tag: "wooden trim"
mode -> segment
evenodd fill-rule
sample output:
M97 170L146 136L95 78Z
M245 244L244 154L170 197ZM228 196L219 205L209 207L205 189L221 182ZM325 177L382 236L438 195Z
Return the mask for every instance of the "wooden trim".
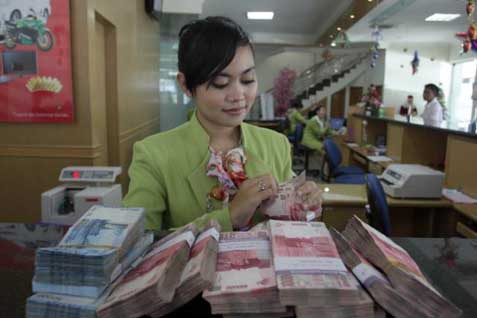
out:
M119 138L120 136L120 144L124 143L132 139L133 139L139 135L143 132L148 130L154 127L156 123L158 123L160 119L160 116L157 116L157 117L149 121L137 126L133 128L120 133Z
M102 155L103 145L100 144L95 146L82 146L64 145L60 146L42 145L0 145L0 157L23 157L46 158L71 158L92 159L96 159Z
M456 232L466 238L473 239L477 238L477 232L473 231L473 230L464 224L460 222L458 222L456 228Z

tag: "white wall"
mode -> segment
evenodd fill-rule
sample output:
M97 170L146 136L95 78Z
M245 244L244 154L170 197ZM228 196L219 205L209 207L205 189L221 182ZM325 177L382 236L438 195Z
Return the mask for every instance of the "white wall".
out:
M364 74L351 84L348 86L355 87L362 87L366 90L370 84L374 84L378 86L384 85L385 72L386 54L386 50L379 50L379 57L376 62L376 64L374 68L369 67L369 68Z
M413 95L415 103L418 109L421 113L425 104L422 98L422 94L424 86L429 83L433 83L442 88L447 98L449 97L452 74L452 65L449 61L449 45L401 45L397 46L390 46L387 48L385 68L386 67L383 97L383 102L386 107L394 107L398 108L406 99L408 95ZM414 75L412 75L411 61L413 60L416 46L418 47L420 62L419 71Z

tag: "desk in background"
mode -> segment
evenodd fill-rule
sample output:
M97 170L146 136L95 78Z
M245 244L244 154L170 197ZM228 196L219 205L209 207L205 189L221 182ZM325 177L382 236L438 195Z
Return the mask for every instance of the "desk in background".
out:
M445 199L435 200L395 199L388 196L387 200L390 212L392 231L393 236L443 237L452 236L455 232L455 214L452 202ZM365 213L365 207L367 203L366 185L322 184L323 194L323 222L342 231L348 221L354 214L358 215L361 219L366 220Z
M441 294L463 310L462 318L473 318L477 317L477 240L454 238L446 240L442 238L393 238L394 241L405 249L416 262L432 284ZM451 248L444 248L446 243ZM456 256L453 257L454 252Z

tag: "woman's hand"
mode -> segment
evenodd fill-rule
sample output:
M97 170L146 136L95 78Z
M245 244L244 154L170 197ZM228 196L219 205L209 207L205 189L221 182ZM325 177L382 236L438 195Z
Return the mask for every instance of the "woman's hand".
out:
M270 174L254 178L245 180L241 185L233 200L230 202L229 209L230 216L233 228L236 229L242 228L248 225L255 211L262 202L277 195L278 187L276 179Z
M322 211L321 207L322 201L322 192L316 183L312 181L306 181L297 191L297 195L302 199L304 206L304 210L310 210L315 211L320 214L315 216L318 218L321 217L321 213Z

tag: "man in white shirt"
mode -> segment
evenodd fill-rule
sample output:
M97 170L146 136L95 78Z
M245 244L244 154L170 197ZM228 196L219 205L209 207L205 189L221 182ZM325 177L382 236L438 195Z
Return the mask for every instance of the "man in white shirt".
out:
M427 102L422 116L425 125L440 126L443 120L443 107L439 102L437 98L439 94L439 89L436 85L432 84L426 84L424 90L423 97Z

